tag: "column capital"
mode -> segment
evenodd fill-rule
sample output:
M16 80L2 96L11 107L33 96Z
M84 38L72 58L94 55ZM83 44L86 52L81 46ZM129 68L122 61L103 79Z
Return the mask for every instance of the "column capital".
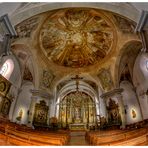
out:
M47 92L43 90L38 90L32 89L29 91L33 94L31 95L35 97L38 96L46 99L50 99L51 98L51 94L50 94Z
M106 98L116 95L122 95L120 94L124 91L123 90L122 88L118 88L114 89L105 93L100 96L102 98Z

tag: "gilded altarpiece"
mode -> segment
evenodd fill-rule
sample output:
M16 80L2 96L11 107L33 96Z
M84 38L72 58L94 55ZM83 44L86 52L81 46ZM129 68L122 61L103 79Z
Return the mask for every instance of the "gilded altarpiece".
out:
M64 97L62 101L60 102L59 107L59 122L60 122L62 127L69 127L70 124L79 124L77 125L85 124L88 128L89 126L90 125L95 124L96 120L96 109L95 104L91 97L86 94L82 92L76 91L77 92L73 92Z
M108 104L107 108L108 114L108 124L112 125L117 124L121 124L121 117L119 111L119 107L118 103L117 103L113 100L110 98Z
M47 119L49 107L47 106L45 101L43 100L41 101L39 102L41 103L36 103L35 108L34 118L33 121L33 125L38 126L46 126L47 124Z
M0 95L1 99L0 104L0 114L1 114L5 117L9 114L10 106L11 106L12 98L8 97L8 93L11 86L11 83L5 78L1 75L0 76Z

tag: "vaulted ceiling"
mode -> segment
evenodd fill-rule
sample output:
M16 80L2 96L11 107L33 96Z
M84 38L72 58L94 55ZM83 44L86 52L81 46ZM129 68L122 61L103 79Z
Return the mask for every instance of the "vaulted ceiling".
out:
M140 38L134 31L137 19L135 15L139 12L132 6L125 3L122 7L119 3L120 12L118 9L117 4L109 3L111 7L107 9L107 5L99 4L94 8L94 6L87 4L87 7L82 7L82 4L74 4L73 8L68 7L66 3L61 6L62 8L56 4L55 8L51 8L54 4L49 8L47 5L45 8L45 3L37 4L25 4L18 8L11 17L13 23L18 34L18 38L13 41L13 51L16 51L15 47L26 47L32 57L37 68L37 74L38 88L52 89L54 86L58 86L64 82L68 82L75 75L80 74L84 79L80 81L85 81L96 84L106 91L115 87L118 75L117 72L119 68L120 59L122 56L123 50L128 50L129 47L125 45L135 48L141 48L140 42ZM126 13L124 6L129 11L135 12L130 14L125 18ZM138 47L134 46L134 44L138 42ZM121 16L121 12L125 12L125 14ZM41 9L34 9L38 7Z

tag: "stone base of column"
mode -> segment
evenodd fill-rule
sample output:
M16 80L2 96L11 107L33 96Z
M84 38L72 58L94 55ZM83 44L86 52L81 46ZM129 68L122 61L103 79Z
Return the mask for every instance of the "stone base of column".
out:
M34 129L34 125L33 127L32 123L28 123L26 126L31 128Z

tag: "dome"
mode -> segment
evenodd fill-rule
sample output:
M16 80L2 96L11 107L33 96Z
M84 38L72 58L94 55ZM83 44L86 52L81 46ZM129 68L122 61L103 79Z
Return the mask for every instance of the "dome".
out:
M115 37L115 31L113 23L108 18L108 17L103 14L103 12L94 9L76 8L70 9L64 9L52 12L43 24L41 29L39 38L40 42L40 48L44 53L48 60L52 61L57 64L66 67L72 67L76 68L90 66L88 65L93 65L105 58L112 49L113 45L116 41L112 39Z

